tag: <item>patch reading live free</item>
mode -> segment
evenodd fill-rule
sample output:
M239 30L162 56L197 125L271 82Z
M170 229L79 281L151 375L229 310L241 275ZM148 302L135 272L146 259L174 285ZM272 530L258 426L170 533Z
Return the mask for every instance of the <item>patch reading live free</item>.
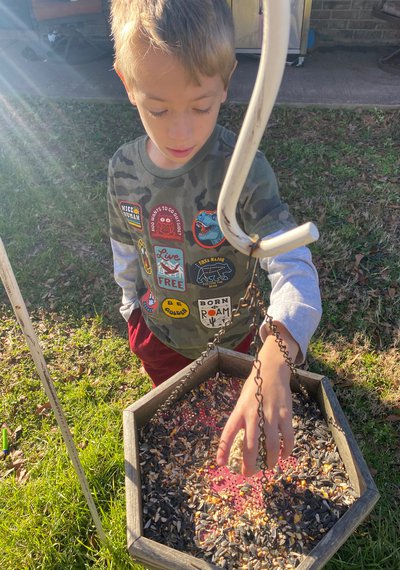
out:
M180 291L185 291L186 287L186 283L184 269L184 257L182 249L160 246L154 246L157 271L157 281L159 286L164 289Z

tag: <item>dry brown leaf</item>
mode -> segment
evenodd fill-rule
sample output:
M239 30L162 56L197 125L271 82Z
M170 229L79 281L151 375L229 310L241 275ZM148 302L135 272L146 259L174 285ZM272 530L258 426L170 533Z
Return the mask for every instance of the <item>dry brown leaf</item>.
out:
M29 475L26 469L22 467L21 471L20 469L16 475L16 481L20 482L21 483L26 482L29 477Z
M51 406L50 402L47 402L41 405L37 405L35 412L37 415L41 415L51 408Z
M62 381L65 383L67 383L75 381L76 377L72 374L70 374L62 378Z
M345 388L350 387L354 385L354 381L351 379L343 379L345 380L340 380L335 384L340 388Z
M361 357L361 353L359 353L355 355L352 359L347 362L348 365L351 365L352 364Z
M359 268L358 267L361 261L365 256L364 254L356 254L355 257L355 268Z
M15 461L13 461L12 465L16 470L20 467L25 463L26 463L26 459L20 458L22 459L18 459Z
M390 414L384 418L386 422L387 421L392 423L399 422L400 420L400 415L394 414Z
M18 449L16 450L11 451L11 459L12 459L14 463L14 461L16 458L24 456L23 455L23 451L19 449Z

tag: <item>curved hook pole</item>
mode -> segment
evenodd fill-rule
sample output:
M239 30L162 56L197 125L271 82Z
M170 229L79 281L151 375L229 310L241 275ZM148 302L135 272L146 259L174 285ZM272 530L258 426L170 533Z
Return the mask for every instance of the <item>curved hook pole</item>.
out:
M290 0L263 0L263 15L264 29L261 55L257 77L246 115L222 187L217 210L219 224L227 240L242 253L256 257L267 257L276 255L315 241L319 236L316 226L310 222L269 239L264 239L257 243L242 231L236 220L236 207L277 96L285 66L289 41L290 15Z

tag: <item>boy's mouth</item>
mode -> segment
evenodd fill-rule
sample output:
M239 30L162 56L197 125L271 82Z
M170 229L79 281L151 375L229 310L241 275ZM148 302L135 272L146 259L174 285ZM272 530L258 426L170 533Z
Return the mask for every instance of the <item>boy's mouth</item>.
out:
M181 158L188 156L194 149L195 148L193 145L192 147L184 149L178 149L168 148L168 150L172 155L176 157Z

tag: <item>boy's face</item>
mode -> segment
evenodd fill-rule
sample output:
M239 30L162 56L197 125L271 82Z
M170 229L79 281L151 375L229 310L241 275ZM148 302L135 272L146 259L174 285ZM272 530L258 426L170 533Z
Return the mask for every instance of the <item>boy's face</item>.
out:
M127 89L129 99L137 108L149 138L147 150L150 158L157 166L166 169L176 169L187 163L202 147L208 139L214 129L221 104L226 100L227 92L220 76L199 76L200 85L190 82L182 65L174 58L158 50L149 49L137 67L134 86Z

